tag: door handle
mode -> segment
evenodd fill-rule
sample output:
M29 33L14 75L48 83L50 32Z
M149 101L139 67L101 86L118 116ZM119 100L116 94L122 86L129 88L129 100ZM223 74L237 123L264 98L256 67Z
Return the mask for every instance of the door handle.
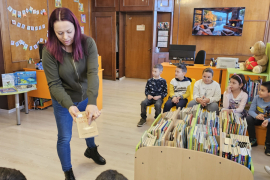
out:
M150 48L149 50L151 53L152 48Z

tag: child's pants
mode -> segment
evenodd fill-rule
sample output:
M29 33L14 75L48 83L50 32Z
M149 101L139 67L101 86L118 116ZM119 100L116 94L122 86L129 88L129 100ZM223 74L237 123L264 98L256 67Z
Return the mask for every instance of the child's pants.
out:
M218 115L219 111L218 103L217 102L213 102L209 104L206 105L208 106L205 106L206 110L211 112L216 111ZM194 100L191 100L193 101L189 102L188 107L193 107L195 105L200 104L198 103Z
M177 104L172 102L172 98L169 98L165 104L164 106L163 113L170 111L170 110L173 106L177 106L176 107L177 110L180 106L181 108L181 109L186 106L186 105L188 101L187 99L180 99L178 103Z
M155 120L161 112L161 108L163 101L163 99L161 98L157 100L151 99L150 101L147 97L145 100L141 102L141 117L142 119L146 119L147 117L146 115L147 111L146 113L147 106L154 104L155 104L155 118L154 116Z
M249 115L248 117L247 115L246 121L247 119L248 129L247 127L248 131L249 137L254 139L256 138L255 127L256 126L261 125L263 122L263 120L260 120L256 119ZM267 129L266 142L264 143L270 143L270 124L268 124Z

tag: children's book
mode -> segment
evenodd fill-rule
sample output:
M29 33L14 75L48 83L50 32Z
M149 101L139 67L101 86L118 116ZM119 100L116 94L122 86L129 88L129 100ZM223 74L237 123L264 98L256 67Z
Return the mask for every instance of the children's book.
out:
M13 73L8 73L10 74L2 74L2 82L3 88L5 88L14 87L15 83L15 77Z
M76 120L79 136L79 138L89 138L98 136L98 132L97 125L94 119L89 126L88 121L88 120L86 116L86 113L84 112L80 112L77 117Z
M16 92L18 91L14 88L2 88L4 89L0 89L0 93L3 93L1 94L6 93L11 93Z

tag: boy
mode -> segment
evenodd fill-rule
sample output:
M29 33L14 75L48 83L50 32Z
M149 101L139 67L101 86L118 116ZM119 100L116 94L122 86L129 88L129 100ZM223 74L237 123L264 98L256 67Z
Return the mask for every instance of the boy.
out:
M152 72L153 78L148 79L145 89L146 100L145 98L145 100L141 102L141 118L137 125L139 127L143 126L146 122L146 117L147 119L146 112L147 106L154 104L155 104L155 120L161 112L161 106L163 102L163 98L167 96L167 85L166 80L160 77L160 73L161 74L163 70L163 66L160 64L158 64L154 66Z
M270 81L266 82L263 82L261 86L258 95L253 100L251 106L249 110L249 116L246 118L248 126L248 130L251 146L257 146L257 141L255 131L255 125L262 125L263 127L267 127L267 132L265 146L265 154L269 156L270 156L270 125L269 127L268 123L270 120L270 113L269 115L270 107Z
M175 78L172 79L170 83L170 87L169 96L170 96L164 107L163 112L164 113L168 111L174 106L176 106L176 108L181 107L181 109L186 106L186 105L188 101L187 99L190 95L191 79L186 77L185 76L187 72L187 69L185 65L183 64L176 66L175 74Z

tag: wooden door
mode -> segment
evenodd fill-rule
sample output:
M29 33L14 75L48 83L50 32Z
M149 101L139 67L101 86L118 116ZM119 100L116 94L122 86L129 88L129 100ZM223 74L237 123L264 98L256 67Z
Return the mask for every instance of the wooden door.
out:
M155 9L156 11L169 12L173 12L174 6L174 0L156 0L155 3Z
M120 0L120 11L153 11L154 9L154 0Z
M116 12L95 12L93 13L92 14L92 27L93 37L96 42L97 46L98 52L102 59L102 68L104 69L103 74L104 79L116 80L116 46L115 48L116 42Z
M126 35L125 42L125 73L126 77L131 78L138 78L147 79L151 77L152 50L151 49L152 45L153 31L152 26L153 22L152 18L152 14L140 13L142 14L127 14L126 19L126 27L125 31ZM143 24L144 26L146 28L143 28Z
M92 11L95 12L108 12L119 11L119 0L92 0Z

